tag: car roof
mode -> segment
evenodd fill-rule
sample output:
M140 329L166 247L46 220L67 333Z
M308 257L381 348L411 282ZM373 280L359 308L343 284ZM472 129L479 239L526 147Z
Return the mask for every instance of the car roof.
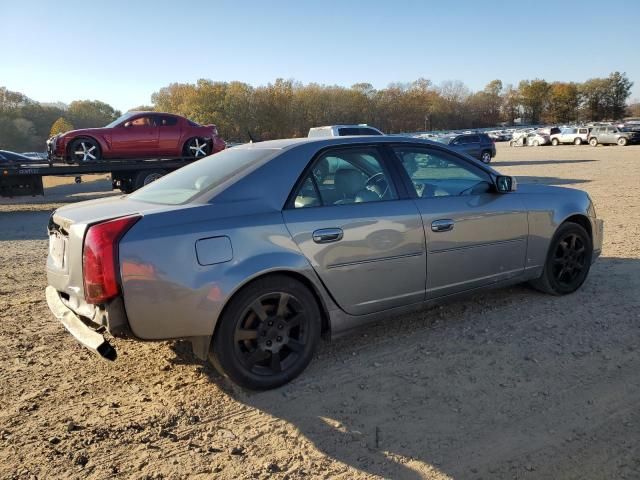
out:
M304 137L274 140L243 144L231 148L238 149L266 149L285 150L297 146L307 144L318 144L318 148L337 145L367 143L365 144L378 143L421 143L427 145L441 146L441 143L430 140L413 137L403 136L358 135L354 136L328 137Z

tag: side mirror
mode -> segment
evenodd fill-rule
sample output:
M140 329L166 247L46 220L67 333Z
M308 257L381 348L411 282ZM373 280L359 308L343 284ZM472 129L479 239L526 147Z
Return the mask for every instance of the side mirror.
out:
M516 177L500 175L496 177L495 186L498 193L504 193L513 192L517 190L517 182Z

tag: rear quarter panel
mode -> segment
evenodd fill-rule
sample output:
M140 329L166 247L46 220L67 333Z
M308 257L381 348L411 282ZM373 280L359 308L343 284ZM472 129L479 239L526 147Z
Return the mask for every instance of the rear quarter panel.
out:
M238 213L232 217L221 218L222 206L202 205L181 210L178 214L162 213L146 216L127 233L120 244L120 264L125 307L132 332L141 339L163 339L211 335L223 307L232 294L253 278L271 271L292 271L309 277L311 281L316 281L313 271L305 257L301 254L284 226L281 213L277 210L258 214L242 215L242 206L236 205L233 210ZM217 236L226 236L231 240L232 260L212 265L201 265L196 254L196 241Z

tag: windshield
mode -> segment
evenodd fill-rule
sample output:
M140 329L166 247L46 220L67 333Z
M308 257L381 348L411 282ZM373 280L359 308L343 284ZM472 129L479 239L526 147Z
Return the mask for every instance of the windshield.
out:
M210 191L225 184L230 184L261 165L270 157L280 151L272 149L238 149L231 148L192 163L152 183L130 195L129 198L146 202L170 205L177 205L187 203L205 192Z
M115 120L108 124L104 127L102 128L112 128L129 118L135 114L135 112L127 112Z

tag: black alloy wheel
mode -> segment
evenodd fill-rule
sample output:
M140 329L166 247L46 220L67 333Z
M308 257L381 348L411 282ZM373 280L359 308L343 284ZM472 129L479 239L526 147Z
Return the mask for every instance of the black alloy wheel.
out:
M249 389L263 389L274 388L287 382L301 373L310 361L320 336L320 313L314 297L308 289L295 280L282 276L276 276L269 279L261 279L251 284L232 299L218 331L214 338L212 351L210 357L215 367L235 382Z
M591 265L593 250L591 238L582 226L571 222L566 222L559 227L551 242L542 277L531 282L534 287L546 293L561 295L571 293L577 290L586 280Z

